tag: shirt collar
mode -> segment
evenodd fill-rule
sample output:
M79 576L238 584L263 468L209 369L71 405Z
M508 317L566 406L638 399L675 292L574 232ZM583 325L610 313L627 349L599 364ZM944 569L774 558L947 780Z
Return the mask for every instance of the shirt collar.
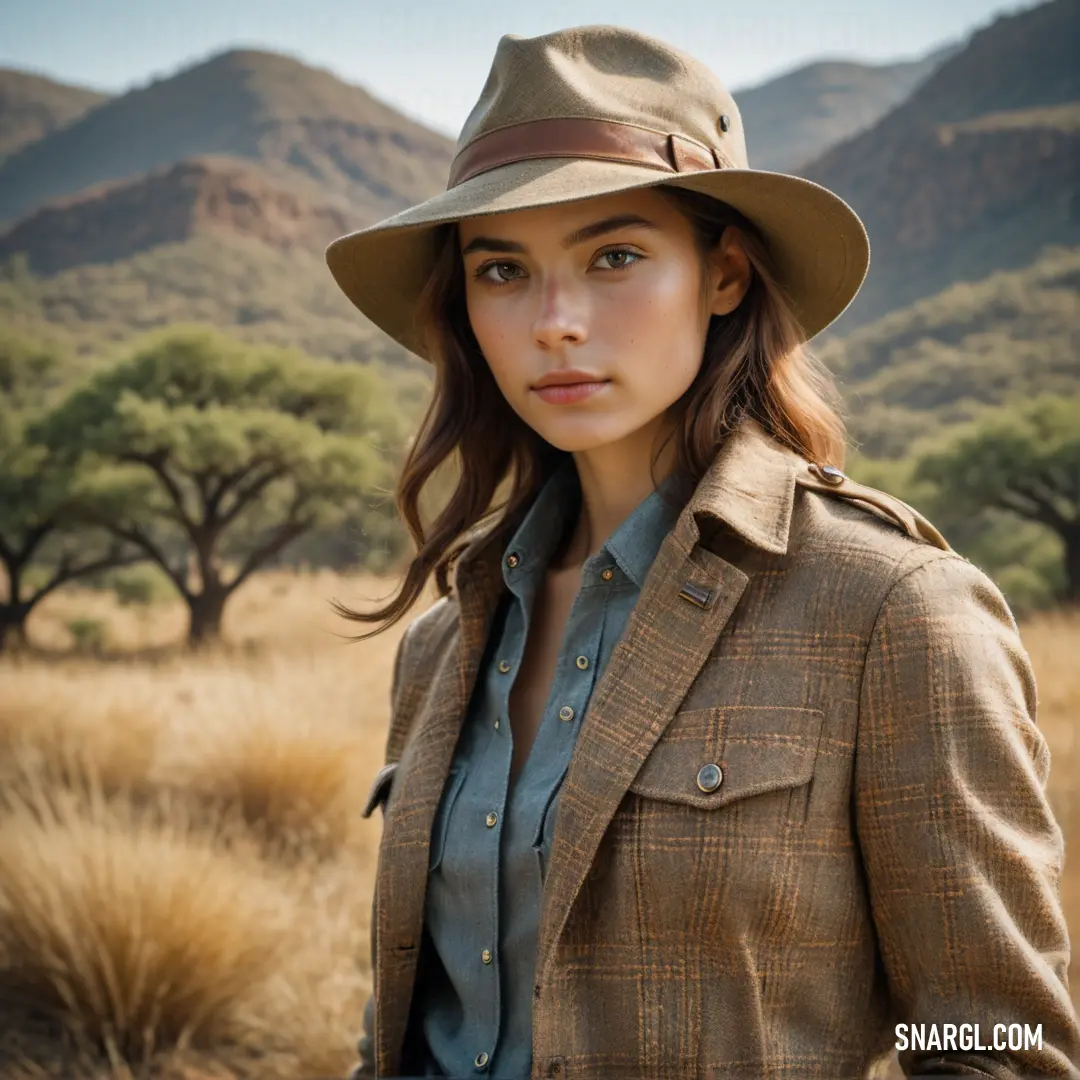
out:
M567 529L575 519L580 506L580 488L573 459L569 455L558 466L541 488L524 518L503 551L502 568L503 576L507 585L532 577L539 572L545 571ZM512 568L508 560L515 555L518 561Z
M618 565L639 589L643 587L646 576L666 536L678 519L681 507L673 507L662 497L674 490L673 477L669 477L647 495L617 528L604 546Z
M571 527L581 507L581 493L577 471L572 458L568 456L547 480L503 552L502 571L507 585L545 570L567 529ZM640 589L665 537L677 521L681 507L673 507L662 497L674 490L674 477L668 477L635 507L608 539L601 550L584 563L586 572L601 564L607 566L613 561ZM512 554L518 557L517 567L511 567L507 561Z

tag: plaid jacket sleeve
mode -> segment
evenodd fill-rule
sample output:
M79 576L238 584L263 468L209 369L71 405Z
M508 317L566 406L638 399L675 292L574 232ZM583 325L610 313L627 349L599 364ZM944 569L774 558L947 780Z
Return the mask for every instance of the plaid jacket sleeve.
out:
M995 1023L1041 1025L1042 1047L1018 1051L980 1049L900 1052L904 1075L1080 1076L1080 1033L1067 988L1068 934L1059 898L1064 842L1044 793L1050 765L1048 747L1035 722L1036 690L1030 663L1002 595L983 573L959 556L920 548L901 570L880 608L868 651L861 692L855 782L856 822L881 952L900 1024L979 1024L978 1043L992 1043Z
M408 683L403 676L406 650L410 634L416 626L415 620L405 630L396 649L393 662L390 692L390 703L391 719L385 756L385 764L398 759L407 732L402 730L405 718L402 698ZM372 994L367 1000L364 1007L362 1021L362 1032L357 1041L356 1048L359 1061L350 1074L348 1080L367 1080L376 1076L374 1045L374 1031L375 1025L374 998ZM371 956L374 963L375 951L375 921L373 916L371 923Z

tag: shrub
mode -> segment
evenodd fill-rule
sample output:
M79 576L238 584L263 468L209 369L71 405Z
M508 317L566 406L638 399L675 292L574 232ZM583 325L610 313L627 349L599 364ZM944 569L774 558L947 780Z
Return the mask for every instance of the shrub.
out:
M176 593L175 588L160 570L150 565L138 565L115 571L110 575L109 583L120 606L146 606L172 598Z
M79 653L100 654L106 646L108 637L107 629L103 620L87 617L77 617L67 621L66 626L72 638L75 651Z

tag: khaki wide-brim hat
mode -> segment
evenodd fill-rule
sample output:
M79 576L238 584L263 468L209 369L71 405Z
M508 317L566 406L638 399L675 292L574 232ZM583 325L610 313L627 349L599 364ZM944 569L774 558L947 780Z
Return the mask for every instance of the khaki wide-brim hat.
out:
M446 191L378 223L332 241L325 254L335 280L354 305L387 334L427 360L416 322L417 300L435 261L434 226L468 217L528 209L665 184L700 192L729 204L757 226L768 240L780 283L808 340L835 320L852 301L864 280L870 259L866 230L855 212L835 193L800 177L749 168L740 113L733 98L705 64L659 40L625 28L595 24L527 38L506 34L500 39L488 79L459 136Z

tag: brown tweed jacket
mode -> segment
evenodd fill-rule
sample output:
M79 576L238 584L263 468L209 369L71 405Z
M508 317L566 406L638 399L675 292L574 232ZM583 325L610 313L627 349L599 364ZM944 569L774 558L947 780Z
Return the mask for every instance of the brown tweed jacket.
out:
M1044 795L1049 753L1035 722L1035 684L1016 626L998 590L905 504L845 479L835 485L750 423L727 442L662 545L626 631L589 705L561 795L539 929L534 1008L533 1077L863 1078L894 1045L896 1023L979 1025L979 1042L990 1043L995 1023L1041 1025L1041 1047L1018 1051L954 1049L901 1053L907 1074L1080 1077L1080 1032L1067 990L1068 936L1058 894L1064 842ZM407 1066L409 1011L421 940L430 831L502 583L498 549L479 535L456 565L453 591L410 624L395 661L391 731L380 791L388 790L373 917L375 1054L378 1076L396 1076ZM720 787L705 793L695 779L707 762L721 767Z

